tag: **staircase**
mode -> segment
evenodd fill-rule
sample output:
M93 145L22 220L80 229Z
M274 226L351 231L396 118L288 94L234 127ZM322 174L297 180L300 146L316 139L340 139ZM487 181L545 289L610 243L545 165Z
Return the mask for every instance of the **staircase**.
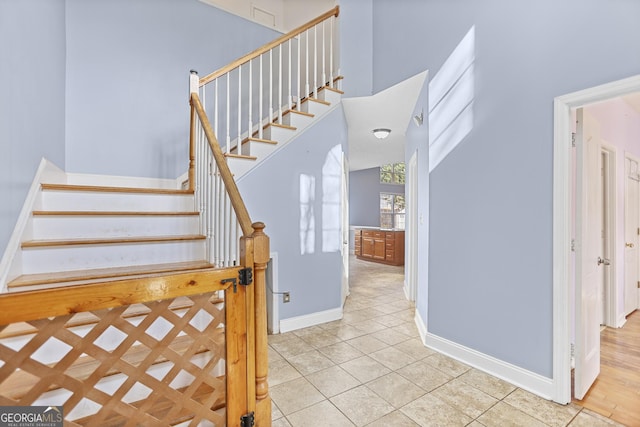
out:
M65 425L237 425L255 415L256 425L270 426L271 406L267 384L267 358L265 272L269 257L269 242L262 223L252 223L235 183L338 105L342 94L338 87L341 78L333 73L333 23L339 12L336 8L251 54L203 78L191 73L191 113L190 162L186 177L170 180L68 174L45 162L41 165L0 269L0 405L64 406ZM269 73L253 74L253 63L262 70L264 58L269 58ZM277 79L273 77L274 51L280 65ZM225 91L226 107L217 107ZM205 109L205 98L214 108Z

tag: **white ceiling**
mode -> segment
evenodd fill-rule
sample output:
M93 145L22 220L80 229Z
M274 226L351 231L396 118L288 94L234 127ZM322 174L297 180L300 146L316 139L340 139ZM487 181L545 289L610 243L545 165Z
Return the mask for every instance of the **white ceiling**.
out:
M348 146L350 170L358 170L370 168L393 162L404 161L404 150L405 134L412 117L417 98L422 88L427 73L423 72L378 93L371 96L342 99L345 114L348 127ZM378 139L371 133L374 128L387 128L392 131L386 139Z

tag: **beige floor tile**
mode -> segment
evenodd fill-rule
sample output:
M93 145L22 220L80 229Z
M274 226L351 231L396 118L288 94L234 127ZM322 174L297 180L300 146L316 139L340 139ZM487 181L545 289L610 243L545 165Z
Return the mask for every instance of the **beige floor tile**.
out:
M335 335L342 340L350 340L356 338L361 337L367 334L366 332L353 326L349 325L345 323L339 327L334 329L329 330L329 332Z
M415 319L415 313L413 309L411 310L405 310L394 313L391 315L403 321L404 322L413 322Z
M503 402L499 402L482 415L476 420L484 426L489 427L546 427L544 423L517 409Z
M273 349L270 344L268 347L268 359L269 363L279 360L284 360L284 358L274 349Z
M285 416L313 405L326 399L311 383L304 378L299 378L270 388L270 394L272 399L280 409Z
M388 314L395 313L404 309L405 308L400 308L386 301L381 304L375 305L374 308L379 311L383 313Z
M408 380L412 382L426 391L429 392L451 380L452 377L440 371L428 364L424 360L422 360L407 366L398 370L397 373L401 375Z
M369 354L370 357L384 365L390 369L394 371L410 364L416 361L414 358L393 347L388 347L383 349L376 352Z
M317 325L309 327L300 329L292 331L293 334L301 338L303 338L306 336L315 334L319 332L322 332L324 330Z
M406 379L397 373L393 372L389 374L367 383L367 387L384 399L396 408L399 408L420 397L426 394L424 390Z
M426 427L450 427L465 426L470 423L472 419L431 394L428 394L415 400L401 408L401 412L406 415L421 426Z
M367 425L367 427L418 427L420 426L405 415L399 411L395 411Z
M283 342L298 337L292 332L286 332L288 333L281 334L269 335L268 338L268 344L272 345L271 344Z
M412 357L417 360L423 359L435 353L434 351L426 347L423 343L420 338L414 338L401 342L393 347L397 349Z
M432 394L446 403L474 419L476 418L498 402L498 400L474 387L458 379L455 379L433 391Z
M335 365L332 361L318 351L313 349L312 351L304 353L288 358L290 364L304 376Z
M303 341L309 344L315 348L323 347L328 345L337 343L343 340L337 336L333 333L321 329L321 331L310 334L301 337Z
M574 418L581 408L573 404L565 405L561 405L544 399L522 389L518 389L504 398L504 402L520 410L552 427L561 427L565 426Z
M363 426L376 420L394 411L394 407L365 386L361 386L338 395L329 400L354 423L358 426Z
M293 427L352 427L355 425L330 402L326 400L307 408L292 414L287 417Z
M384 325L388 327L392 327L400 325L404 323L405 323L404 320L392 315L386 315L375 319L377 320L375 321L377 322Z
M395 345L399 343L407 340L412 338L404 334L390 329L385 329L371 334L369 335L389 345Z
M340 364L359 357L363 356L364 354L349 344L345 342L340 342L328 346L319 348L318 351L319 351L335 363Z
M585 409L583 409L573 420L569 425L569 427L613 427L611 426L619 427L623 427L622 425L610 419L604 417L600 415Z
M411 322L405 322L401 324L391 328L391 330L398 332L413 338L419 338L419 332L415 323Z
M286 418L283 417L272 421L272 427L292 427L290 423L288 422Z
M387 374L391 372L388 368L368 356L362 356L362 357L346 362L339 366L345 370L361 382L364 383L368 382Z
M359 337L346 341L352 346L366 354L369 354L387 347L389 345L383 342L371 335L366 335Z
M268 383L270 387L301 377L300 372L293 367L290 363L283 359L272 362L270 360L269 364Z
M516 389L516 387L502 380L480 371L472 368L459 377L463 381L500 400L505 397Z
M374 319L370 319L365 321L353 323L352 326L365 332L368 334L382 330L387 329L387 326L379 323Z
M327 397L331 397L361 385L361 382L355 378L343 369L338 366L334 366L317 372L316 372L306 377L319 391Z
M310 345L297 336L293 336L283 341L277 341L270 344L282 357L287 358L294 356L314 350L314 348Z
M275 403L275 402L272 401L272 420L275 420L280 418L284 416L283 415L282 413Z
M453 377L456 377L461 375L468 371L470 367L447 356L439 353L435 353L424 360L429 364L439 370Z

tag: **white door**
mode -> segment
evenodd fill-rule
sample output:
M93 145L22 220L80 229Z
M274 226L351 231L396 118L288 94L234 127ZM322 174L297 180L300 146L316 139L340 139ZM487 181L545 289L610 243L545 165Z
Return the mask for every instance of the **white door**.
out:
M342 222L342 258L343 262L342 281L342 303L344 303L349 293L349 243L350 235L349 212L349 180L349 170L348 161L344 153L342 155L342 186L341 190Z
M637 302L639 271L639 253L638 248L639 240L638 236L639 228L639 192L640 190L638 161L626 156L625 161L625 270L624 314L628 315L638 307Z
M599 292L603 278L603 268L601 236L602 214L602 204L600 170L601 154L599 128L597 123L579 108L576 113L577 126L576 131L577 160L578 168L576 199L576 324L575 385L574 394L577 399L582 399L600 372L600 320Z
M417 268L418 258L417 254L418 240L418 223L417 219L418 213L418 189L417 150L412 156L409 162L407 180L407 187L406 191L407 199L408 218L405 235L407 239L406 275L405 288L405 294L409 300L415 301L417 296Z

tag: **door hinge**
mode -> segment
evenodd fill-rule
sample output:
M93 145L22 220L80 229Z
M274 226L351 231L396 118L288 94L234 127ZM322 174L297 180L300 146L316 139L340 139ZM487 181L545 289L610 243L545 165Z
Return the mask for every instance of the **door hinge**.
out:
M637 228L637 235L640 235L640 228Z
M571 252L575 252L575 239L572 239L571 242L571 248L570 246Z
M571 145L572 147L576 147L576 134L577 133L573 132L571 134Z
M637 282L637 287L640 288L640 281Z
M234 293L237 293L237 285L239 284L245 286L249 286L252 282L252 269L249 267L238 270L238 278L230 278L221 280L222 285L223 284L231 282L233 286Z
M244 415L240 417L240 427L253 427L255 422L254 412L248 412L250 413Z

